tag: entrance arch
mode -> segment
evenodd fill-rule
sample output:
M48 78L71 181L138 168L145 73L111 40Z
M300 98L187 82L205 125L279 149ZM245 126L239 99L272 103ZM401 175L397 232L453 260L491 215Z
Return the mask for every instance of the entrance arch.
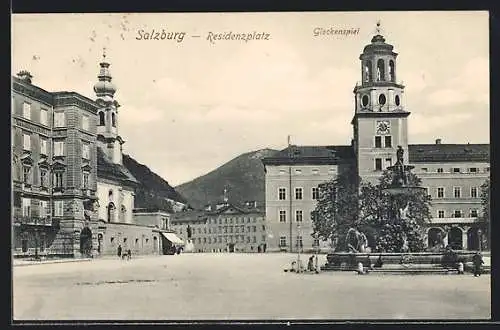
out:
M84 227L81 232L80 235L80 253L85 256L89 256L91 255L92 247L92 234L91 230L87 227Z
M467 250L470 250L475 251L479 250L479 241L478 228L470 228L467 232Z
M442 242L442 230L439 228L437 228L433 227L428 230L428 247L431 248L432 248L441 244Z
M453 227L455 228L451 228L448 235L449 235L448 243L451 247L452 249L457 250L462 250L463 248L462 234L462 230L457 227Z

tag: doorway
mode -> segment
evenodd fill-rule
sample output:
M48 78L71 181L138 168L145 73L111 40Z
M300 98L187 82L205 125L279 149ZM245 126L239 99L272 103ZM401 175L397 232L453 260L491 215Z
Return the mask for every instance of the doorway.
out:
M92 246L92 234L91 230L87 227L84 227L80 235L80 253L84 256L91 256Z

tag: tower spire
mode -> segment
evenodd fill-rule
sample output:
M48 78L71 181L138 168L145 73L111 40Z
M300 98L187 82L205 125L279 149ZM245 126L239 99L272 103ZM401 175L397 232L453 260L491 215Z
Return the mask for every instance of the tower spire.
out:
M381 34L381 20L379 19L376 24L376 28L375 30L376 34Z

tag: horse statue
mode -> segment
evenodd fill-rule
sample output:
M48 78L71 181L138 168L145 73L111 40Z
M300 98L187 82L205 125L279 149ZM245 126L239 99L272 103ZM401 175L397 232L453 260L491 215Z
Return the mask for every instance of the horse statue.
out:
M355 228L350 228L347 232L346 239L346 243L347 247L349 250L349 252L362 252L360 253L366 252L368 244L368 241L366 235Z

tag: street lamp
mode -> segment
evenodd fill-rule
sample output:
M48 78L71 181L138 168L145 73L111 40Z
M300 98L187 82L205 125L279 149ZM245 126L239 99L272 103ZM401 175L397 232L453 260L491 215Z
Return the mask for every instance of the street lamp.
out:
M35 227L34 229L35 233L35 260L39 260L38 249L38 227L37 229L38 222L38 218L34 218L35 223L34 221Z
M320 251L319 244L319 234L317 233L315 233L316 252L315 263L315 269L316 273L319 273L318 260L318 256Z
M477 232L479 244L479 252L483 251L482 250L482 230L480 229L478 229Z
M300 231L301 228L299 222L297 225L297 260L297 268L298 272L300 272L302 271L300 257L300 247L299 243Z

